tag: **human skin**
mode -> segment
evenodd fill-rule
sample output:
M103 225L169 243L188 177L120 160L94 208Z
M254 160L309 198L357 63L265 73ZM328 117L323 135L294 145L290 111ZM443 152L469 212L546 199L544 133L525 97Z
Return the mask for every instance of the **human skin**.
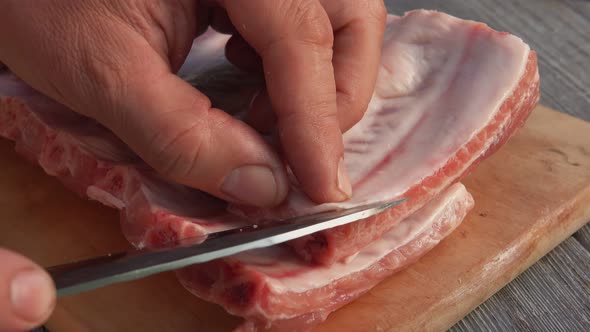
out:
M342 162L343 154L342 133L360 120L372 94L376 78L386 13L382 0L233 0L221 1L171 0L166 1L148 0L4 0L0 14L0 61L31 86L75 111L98 121L110 129L157 171L169 179L207 192L228 201L260 207L275 206L284 200L289 189L286 170L276 151L263 140L259 132L271 129L279 140L287 162L307 195L318 203L347 200L353 192ZM209 27L234 35L226 47L228 59L245 70L263 70L266 86L253 101L248 123L238 121L221 110L213 108L207 97L175 75L188 53L195 37ZM5 250L0 251L0 307L15 309L0 311L0 331L26 330L46 320L55 302L55 291L49 277L39 266L23 257Z

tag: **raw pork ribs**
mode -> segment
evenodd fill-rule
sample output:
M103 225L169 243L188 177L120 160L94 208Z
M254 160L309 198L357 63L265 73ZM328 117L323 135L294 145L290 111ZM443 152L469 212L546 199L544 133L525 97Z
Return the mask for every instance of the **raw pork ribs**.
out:
M197 296L222 305L231 313L244 317L246 322L237 329L244 331L304 331L325 320L328 314L363 294L383 279L413 262L431 249L457 227L475 203L459 180L482 160L497 150L524 122L539 100L539 78L536 55L522 40L509 34L495 31L483 24L459 19L439 12L417 10L400 17L389 16L385 35L377 84L367 112L361 121L345 134L345 161L353 184L354 198L344 203L315 205L302 194L294 179L290 196L280 207L266 210L231 205L197 191L159 177L119 139L98 123L75 113L33 90L8 71L0 72L0 135L16 142L17 151L79 194L120 210L122 230L129 241L137 247L155 247L177 243L184 238L315 212L404 197L408 199L405 203L379 215L351 224L320 232L279 246L252 251L183 269L176 272L182 284ZM207 94L214 105L241 117L252 97L264 82L231 66L224 57L223 48L229 36L209 31L197 39L179 75Z

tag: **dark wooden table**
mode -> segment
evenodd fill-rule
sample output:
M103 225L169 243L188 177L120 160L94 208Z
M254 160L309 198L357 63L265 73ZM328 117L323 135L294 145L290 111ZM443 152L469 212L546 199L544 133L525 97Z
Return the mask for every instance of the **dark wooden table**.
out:
M400 15L409 10L420 8L439 10L458 17L484 22L497 30L508 31L522 38L538 53L541 79L541 103L561 111L590 121L590 0L446 0L442 1L412 0L386 0L389 12ZM484 303L453 327L450 331L590 331L590 224L588 224Z

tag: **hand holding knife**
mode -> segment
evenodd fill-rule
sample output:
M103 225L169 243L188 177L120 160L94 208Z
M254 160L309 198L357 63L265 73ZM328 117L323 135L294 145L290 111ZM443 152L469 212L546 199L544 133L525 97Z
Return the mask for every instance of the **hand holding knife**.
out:
M256 225L210 234L203 242L201 237L193 239L183 239L184 243L193 243L170 248L155 250L138 250L113 254L72 263L54 266L47 269L56 284L58 296L65 296L106 286L111 284L143 278L151 275L229 256L249 250L267 247L288 241L320 231L350 223L378 214L405 201L402 199L391 202L371 204L345 210L323 212L294 218L278 223L271 223L260 226Z

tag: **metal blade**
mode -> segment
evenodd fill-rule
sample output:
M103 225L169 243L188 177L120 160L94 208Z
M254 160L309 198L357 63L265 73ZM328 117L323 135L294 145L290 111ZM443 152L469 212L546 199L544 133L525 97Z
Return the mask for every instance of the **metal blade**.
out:
M326 212L294 218L280 223L256 227L252 226L235 230L226 231L211 235L202 243L159 250L139 250L108 255L70 264L58 265L47 269L56 284L58 296L64 296L94 289L108 285L142 278L151 275L229 256L245 251L274 245L288 241L323 230L343 225L378 214L406 200L402 199L394 202L373 204L358 207L346 210Z

